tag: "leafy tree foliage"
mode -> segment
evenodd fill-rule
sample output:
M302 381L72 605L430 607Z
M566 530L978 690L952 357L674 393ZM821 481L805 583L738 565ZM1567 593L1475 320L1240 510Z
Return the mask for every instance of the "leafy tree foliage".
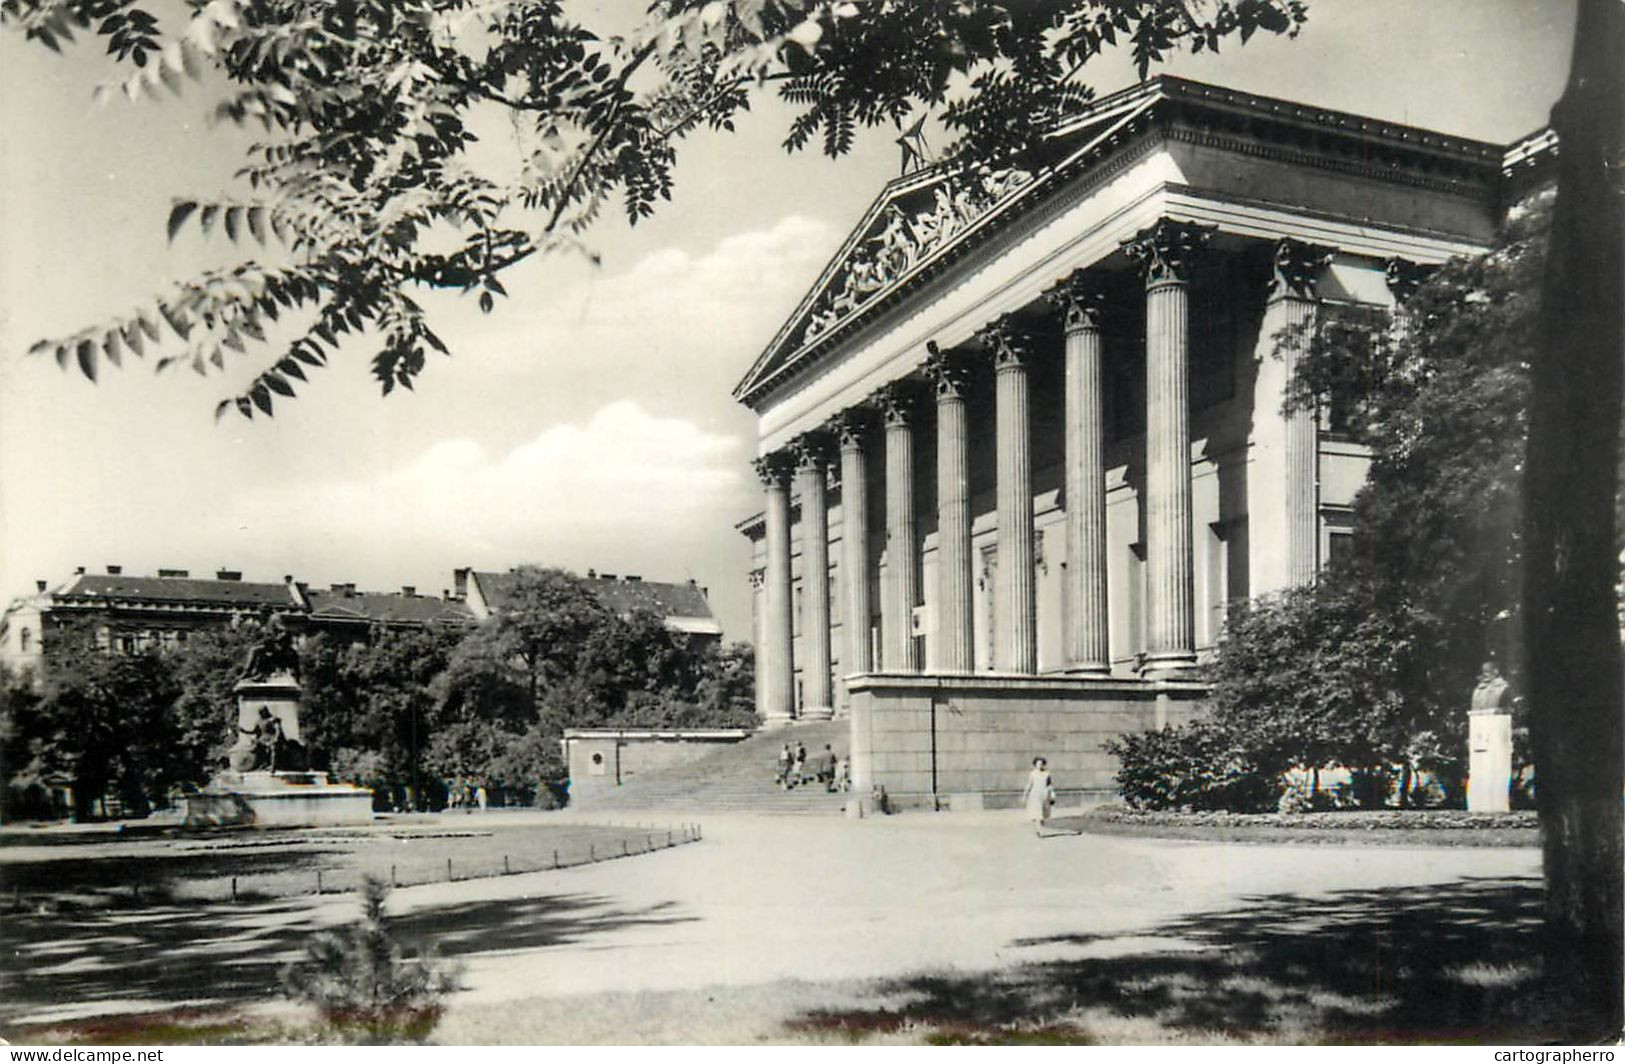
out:
M522 568L497 614L462 640L436 684L437 717L427 763L443 777L481 780L508 790L526 791L565 774L558 743L565 728L611 726L670 727L754 726L753 657L749 648L698 649L687 635L669 629L657 614L640 610L622 618L607 610L585 582L561 569Z
M0 663L0 808L8 820L19 816L48 815L51 811L47 793L34 767L30 743L40 698L30 669L20 673Z
M1530 373L1552 198L1545 192L1515 210L1497 247L1489 256L1449 261L1416 289L1393 324L1367 316L1322 316L1288 401L1338 411L1338 426L1373 451L1367 483L1354 501L1358 549L1348 562L1353 575L1391 616L1421 625L1424 653L1405 683L1407 697L1459 708L1486 657L1497 657L1516 686L1523 666L1517 651L1520 566L1521 475L1526 447Z
M550 687L579 672L588 643L599 632L613 622L614 616L584 582L564 569L523 566L514 571L514 581L499 612L494 616L492 639L515 655L523 664L530 696L535 699Z
M1279 782L1260 769L1259 765L1236 741L1236 737L1219 723L1203 719L1182 726L1124 735L1103 745L1120 762L1117 779L1126 803L1136 808L1154 809L1256 811L1272 807L1280 790Z
M190 770L187 781L199 785L208 781L212 769L222 766L227 751L235 741L237 714L234 687L251 649L262 639L264 632L258 621L246 620L235 626L218 629L202 629L190 632L184 644L163 658L172 667L179 694L172 709L179 741Z
M502 273L534 255L575 249L612 200L633 223L670 195L678 145L697 129L726 129L769 84L796 109L784 143L793 151L816 141L832 157L850 151L859 126L904 128L907 143L933 113L945 129L944 165L1043 164L1046 130L1091 97L1082 70L1104 47L1129 46L1142 74L1175 49L1217 50L1225 39L1295 31L1306 15L1301 0L1057 0L1041 4L1023 0L656 0L640 22L616 27L613 9L593 9L594 26L578 20L566 4L544 0L210 0L194 3L183 25L173 25L131 0L0 0L0 22L53 50L83 34L103 40L125 76L101 92L136 99L185 89L211 92L210 115L264 132L243 161L240 196L219 202L177 201L168 222L171 236L192 223L265 254L182 282L147 309L35 346L94 378L102 364L152 352L159 367L180 361L204 373L254 346L271 346L258 377L218 410L269 414L349 339L368 337L372 372L384 391L412 386L433 352L450 353L429 322L422 295L435 289L474 294L486 312L505 294ZM519 147L509 158L478 141L477 127L499 121Z
M164 801L172 786L197 778L198 766L190 762L171 709L180 692L169 665L155 649L136 654L110 654L98 646L94 627L83 624L59 627L46 645L43 681L36 700L17 695L7 701L22 711L9 723L8 760L15 749L17 769L8 771L14 784L54 781L71 782L79 816L90 816L97 799L112 792L130 812L141 814Z
M1258 600L1233 613L1223 645L1212 666L1213 722L1267 779L1279 781L1287 771L1342 766L1364 779L1385 780L1399 776L1401 802L1407 802L1414 771L1420 768L1459 781L1466 726L1459 699L1445 703L1432 698L1426 682L1434 648L1431 627L1402 601L1388 601L1356 572L1331 573L1318 584ZM1386 800L1387 785L1360 796L1368 803Z
M752 644L739 642L717 648L709 658L695 691L699 717L692 723L714 727L754 727L757 723L754 686L755 670L754 648Z
M450 659L460 633L431 629L392 630L376 625L362 642L350 642L319 634L306 640L301 652L304 688L302 722L309 743L317 752L318 762L341 777L356 780L387 794L408 787L419 790L424 751L431 740L437 710L431 687Z
M1519 206L1493 254L1448 262L1420 284L1395 317L1363 312L1325 313L1307 330L1280 339L1307 348L1285 406L1330 411L1337 429L1371 448L1371 469L1354 505L1358 548L1312 586L1255 601L1233 613L1212 667L1212 721L1153 740L1125 738L1123 783L1146 801L1198 806L1236 800L1226 767L1250 763L1279 792L1284 772L1338 765L1379 782L1394 773L1405 802L1416 769L1427 769L1453 789L1464 767L1465 707L1481 661L1498 656L1516 685L1520 665L1515 640L1520 550L1518 529L1531 357L1551 205L1548 193ZM1388 788L1374 786L1362 798L1380 802Z

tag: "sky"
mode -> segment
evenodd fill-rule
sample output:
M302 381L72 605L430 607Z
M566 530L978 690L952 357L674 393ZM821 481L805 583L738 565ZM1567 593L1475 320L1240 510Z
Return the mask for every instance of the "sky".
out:
M235 394L260 364L246 357L210 378L134 363L93 383L26 352L30 344L132 309L202 265L232 262L225 249L189 234L169 245L163 232L171 200L226 189L247 136L203 121L203 92L158 102L93 104L92 89L117 73L93 43L56 56L6 30L0 39L0 561L0 600L64 579L75 569L240 568L247 578L440 591L459 565L500 570L530 562L704 584L729 639L750 638L749 545L733 526L760 508L753 415L729 393L899 163L892 130L874 131L840 162L779 147L790 111L763 99L734 135L704 134L681 148L673 201L635 228L611 218L591 235L600 266L575 257L528 262L503 278L511 297L486 317L466 298L436 302L431 323L456 354L432 362L415 390L380 398L362 345L347 350L272 419L213 418L216 401ZM1574 4L1556 0L1310 0L1310 21L1295 41L1261 35L1214 56L1181 56L1162 69L1198 80L1504 144L1543 125L1566 77ZM1102 94L1134 80L1126 55L1100 56L1092 83Z

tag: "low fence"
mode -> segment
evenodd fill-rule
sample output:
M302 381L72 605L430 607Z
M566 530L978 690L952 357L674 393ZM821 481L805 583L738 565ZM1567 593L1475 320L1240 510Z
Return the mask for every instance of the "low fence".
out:
M567 869L648 854L700 841L704 834L699 824L676 825L575 825L533 830L492 829L368 830L279 838L280 833L240 832L183 848L156 846L141 855L0 868L6 899L22 906L23 897L52 900L57 907L112 907L233 902L244 903L357 891L369 875L398 888Z

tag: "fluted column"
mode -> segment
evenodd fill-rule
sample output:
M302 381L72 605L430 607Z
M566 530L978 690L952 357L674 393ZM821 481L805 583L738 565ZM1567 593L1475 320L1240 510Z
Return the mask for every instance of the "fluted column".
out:
M883 415L886 479L886 570L882 593L882 669L887 672L915 672L919 669L912 627L912 610L918 599L917 534L914 512L914 478L913 435L917 396L910 383L899 381L884 387L875 397Z
M831 661L827 492L827 441L817 432L798 437L792 446L796 464L795 482L800 501L802 553L802 657L803 695L801 716L807 719L830 719L834 713L831 685Z
M765 568L754 568L749 575L752 598L752 641L757 650L758 667L753 670L753 692L754 704L759 708L767 703L765 691L766 672L759 664L763 660L766 643L766 612L764 596Z
M829 426L838 441L840 450L842 535L841 583L843 630L842 672L846 675L866 673L873 669L870 638L871 623L868 578L869 573L866 440L869 436L870 418L866 410L854 407L836 416ZM838 713L843 716L850 711L850 701L844 681L841 685Z
M937 575L937 667L946 672L962 673L974 670L971 536L966 399L969 382L968 366L962 357L938 350L933 343L926 367L935 389L937 420L937 492L938 508Z
M1146 279L1147 414L1146 508L1147 524L1145 534L1148 586L1146 675L1156 679L1186 676L1195 661L1189 399L1188 289L1192 262L1211 238L1212 228L1163 219L1123 244L1125 252L1141 267Z
M1067 560L1063 582L1064 641L1068 670L1089 673L1106 673L1110 668L1107 584L1104 395L1101 325L1105 296L1098 283L1079 271L1055 290L1051 298L1063 311L1065 338L1065 490Z
M789 462L781 452L757 458L755 465L764 485L765 507L766 566L764 576L765 631L759 665L764 674L763 688L764 700L758 707L758 713L767 725L786 724L794 718L795 703L790 545Z
M1315 582L1319 561L1318 412L1312 407L1294 403L1285 414L1284 487L1287 524L1287 566L1289 583L1300 587ZM1309 330L1315 314L1318 277L1332 258L1333 249L1285 238L1275 244L1273 273L1266 308L1266 320L1275 325L1285 378L1290 388L1310 340Z
M989 352L995 369L995 425L998 564L995 585L995 667L1001 671L1036 673L1036 620L1027 357L1025 346L1005 318L982 330L981 337Z

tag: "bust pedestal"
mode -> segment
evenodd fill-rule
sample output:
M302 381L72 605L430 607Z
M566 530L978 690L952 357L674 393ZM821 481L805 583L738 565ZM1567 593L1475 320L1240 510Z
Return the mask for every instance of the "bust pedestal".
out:
M1512 717L1509 711L1509 687L1492 660L1483 666L1480 679L1472 694L1469 716L1469 770L1467 786L1467 807L1470 812L1509 812L1512 769Z
M1469 771L1467 787L1467 809L1471 812L1510 812L1510 793L1512 770L1512 714L1497 711L1469 713Z

